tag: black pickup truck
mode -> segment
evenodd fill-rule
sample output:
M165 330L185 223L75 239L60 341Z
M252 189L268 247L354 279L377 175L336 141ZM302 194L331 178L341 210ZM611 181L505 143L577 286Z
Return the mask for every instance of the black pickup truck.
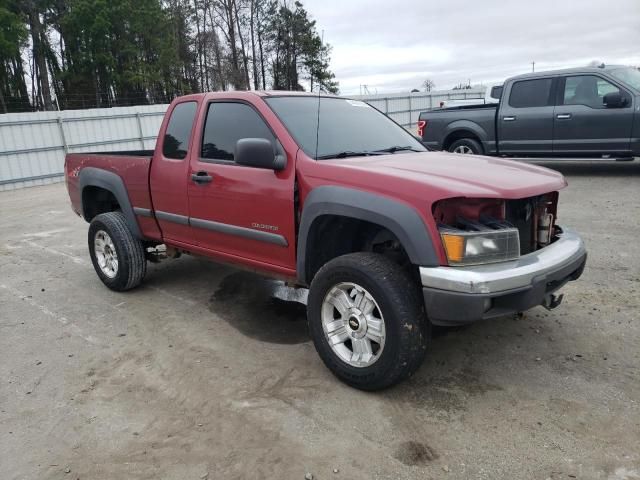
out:
M425 111L419 116L418 133L426 146L455 153L534 157L605 157L619 159L630 159L640 155L640 71L629 66L598 66L520 75L506 80L498 104L471 105Z

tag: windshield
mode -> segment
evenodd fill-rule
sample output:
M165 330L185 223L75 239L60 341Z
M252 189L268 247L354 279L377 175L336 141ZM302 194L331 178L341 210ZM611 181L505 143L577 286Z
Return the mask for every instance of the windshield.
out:
M425 147L407 131L395 123L386 116L364 102L339 98L321 97L289 97L264 98L268 104L284 124L301 148L312 158L340 158L380 153L381 150L387 150L391 153L404 150L427 151ZM320 126L317 130L318 118Z
M611 75L638 91L640 91L640 71L636 69L628 67L630 68L623 68L612 70L610 71Z

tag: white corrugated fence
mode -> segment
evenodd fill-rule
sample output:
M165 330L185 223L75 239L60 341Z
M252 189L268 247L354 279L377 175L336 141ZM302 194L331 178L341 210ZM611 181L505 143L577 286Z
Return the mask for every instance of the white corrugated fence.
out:
M433 108L438 108L441 102L446 102L456 100L465 100L478 99L480 104L484 97L486 88L473 88L475 89L453 90L409 93L389 94L368 95L356 96L350 97L363 100L385 113L396 122L406 128L415 130L420 112Z
M72 110L56 112L13 113L0 115L0 191L63 181L64 154L89 151L137 150L154 148L156 137L167 105L120 107L105 109Z

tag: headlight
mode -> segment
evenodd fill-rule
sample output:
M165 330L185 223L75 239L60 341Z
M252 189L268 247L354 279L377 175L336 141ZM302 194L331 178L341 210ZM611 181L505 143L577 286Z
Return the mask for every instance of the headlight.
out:
M498 230L478 231L465 231L447 227L439 229L444 248L450 265L457 266L492 263L512 260L518 258L520 253L519 231L515 228L506 228Z

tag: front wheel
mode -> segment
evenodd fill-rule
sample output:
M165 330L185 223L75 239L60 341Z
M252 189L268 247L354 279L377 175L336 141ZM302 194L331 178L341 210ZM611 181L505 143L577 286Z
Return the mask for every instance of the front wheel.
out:
M98 215L91 221L88 234L88 243L91 259L95 270L102 282L112 290L121 291L129 290L140 284L146 273L146 265L145 250L141 241L133 236L127 225L124 215L120 212L109 212Z
M483 148L479 142L471 138L462 138L452 143L449 148L448 151L452 153L465 154L476 154L480 155L483 154Z
M309 291L308 312L309 329L317 352L327 367L340 379L351 386L365 390L378 390L391 386L408 377L418 369L424 358L429 331L417 289L409 274L397 264L380 254L362 252L345 255L328 262L314 277Z

